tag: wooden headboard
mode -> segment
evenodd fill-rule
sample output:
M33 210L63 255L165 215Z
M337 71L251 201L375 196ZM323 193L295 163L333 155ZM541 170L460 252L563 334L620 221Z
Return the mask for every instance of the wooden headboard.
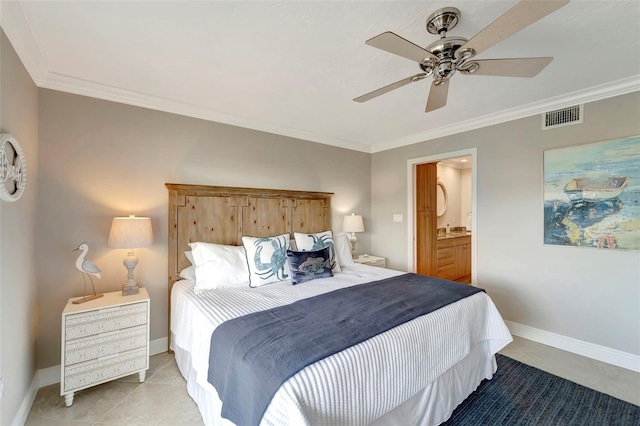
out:
M242 245L241 237L244 235L258 237L272 236L289 232L293 239L293 232L312 233L331 230L331 198L334 193L209 186L166 183L169 194L169 243L168 256L169 328L170 324L171 288L179 278L179 272L190 265L183 252L190 250L189 243L198 241L229 245Z

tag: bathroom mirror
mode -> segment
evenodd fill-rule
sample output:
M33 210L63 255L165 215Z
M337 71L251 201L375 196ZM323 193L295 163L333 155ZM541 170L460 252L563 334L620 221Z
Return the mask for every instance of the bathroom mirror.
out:
M437 181L437 205L436 203L437 210L437 217L443 216L446 211L448 203L448 197L446 187L441 181Z

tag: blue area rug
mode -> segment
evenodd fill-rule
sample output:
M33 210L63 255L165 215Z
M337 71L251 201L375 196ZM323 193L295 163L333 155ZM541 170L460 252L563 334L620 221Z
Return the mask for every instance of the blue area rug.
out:
M640 407L588 388L501 355L497 355L498 370L493 379L483 381L475 392L456 409L449 420L442 424L448 426L485 425L538 426L640 426Z

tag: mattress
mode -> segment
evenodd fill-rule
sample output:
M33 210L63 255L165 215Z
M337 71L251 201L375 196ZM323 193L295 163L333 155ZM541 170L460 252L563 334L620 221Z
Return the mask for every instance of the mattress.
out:
M452 410L485 378L490 378L495 370L494 354L511 341L511 336L490 298L484 293L479 293L404 324L307 367L284 383L274 396L260 424L294 425L337 424L362 425L394 419L408 421L413 424L437 424L450 416ZM210 337L214 329L224 321L253 312L284 305L333 290L402 274L396 271L354 264L332 278L319 279L295 286L285 281L257 288L216 289L196 295L188 281L177 282L172 289L171 342L180 370L187 380L187 389L198 405L207 425L226 425L232 423L220 417L221 403L214 388L207 381Z

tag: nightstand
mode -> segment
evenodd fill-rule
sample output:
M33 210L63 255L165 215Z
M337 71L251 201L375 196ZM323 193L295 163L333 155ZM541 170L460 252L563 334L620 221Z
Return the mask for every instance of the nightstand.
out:
M385 258L369 255L361 255L357 258L352 259L355 263L362 264L375 267L380 267L385 268Z
M146 371L149 367L149 325L150 301L146 288L141 288L137 295L123 296L121 291L105 293L104 297L79 304L72 304L73 298L69 300L62 314L61 365L60 395L64 397L67 408L73 404L74 392L138 372L140 383L145 380Z

